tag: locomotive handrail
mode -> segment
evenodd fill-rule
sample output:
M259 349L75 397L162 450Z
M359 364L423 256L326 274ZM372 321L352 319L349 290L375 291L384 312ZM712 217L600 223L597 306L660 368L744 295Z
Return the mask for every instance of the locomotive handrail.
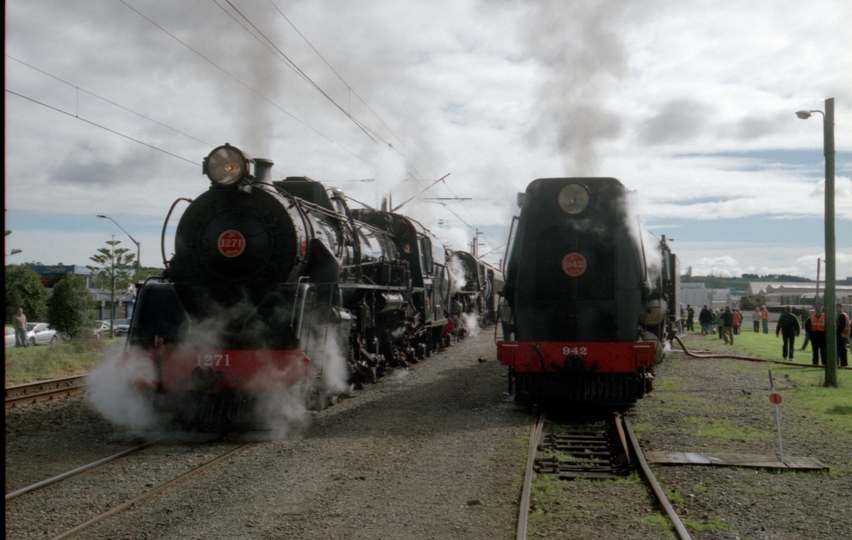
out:
M290 326L296 339L300 339L302 324L304 317L305 306L307 297L307 291L310 287L309 283L302 281L308 279L307 275L298 278L296 290L296 295L294 299L294 305L301 298L300 311L298 321L298 328L294 328L296 320L296 305L295 305L292 313ZM299 294L303 292L304 290L304 294Z
M182 197L175 200L172 205L166 217L162 231L161 236L161 251L165 269L168 269L169 265L166 259L165 244L165 236L167 227L172 213L175 207L179 201L186 201L191 204L194 200L192 199Z

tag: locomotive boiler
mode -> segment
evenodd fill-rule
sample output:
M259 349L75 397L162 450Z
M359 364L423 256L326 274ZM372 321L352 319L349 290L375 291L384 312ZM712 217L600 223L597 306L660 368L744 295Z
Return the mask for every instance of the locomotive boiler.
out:
M444 334L449 289L447 265L433 253L445 250L422 226L407 217L387 212L350 210L344 195L304 176L272 181L270 160L254 159L237 148L226 144L213 150L204 161L203 170L210 180L209 189L190 203L177 224L174 256L167 261L164 279L147 281L140 290L128 337L124 360L142 365L137 383L146 389L166 422L206 430L258 428L260 401L283 390L299 389L302 400L322 408L328 395L377 379L388 366L407 365L447 344Z
M520 213L513 222L507 250L500 314L503 337L497 341L498 359L509 368L509 389L520 400L567 403L631 404L651 389L654 364L662 357L663 339L674 328L679 317L677 260L665 241L646 242L638 226L629 216L626 188L615 178L546 178L533 181L519 197Z

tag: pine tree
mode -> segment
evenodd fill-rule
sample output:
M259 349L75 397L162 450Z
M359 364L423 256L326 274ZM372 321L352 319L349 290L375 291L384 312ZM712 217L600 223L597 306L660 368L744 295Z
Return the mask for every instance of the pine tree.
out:
M94 276L99 288L110 291L110 307L111 337L114 337L114 306L117 293L122 293L128 290L133 281L135 266L133 262L136 256L125 248L115 247L122 242L113 239L105 242L109 247L103 247L98 249L96 254L89 258L100 266L91 265L87 266Z

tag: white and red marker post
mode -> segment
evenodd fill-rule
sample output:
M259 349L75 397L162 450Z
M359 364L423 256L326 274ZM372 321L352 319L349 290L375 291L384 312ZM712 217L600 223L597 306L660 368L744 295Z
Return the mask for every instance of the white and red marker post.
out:
M769 370L770 388L769 401L774 405L775 411L776 426L779 448L779 457L782 464L784 460L780 423L780 418L778 406L782 401L781 395L775 392L773 376L771 370Z

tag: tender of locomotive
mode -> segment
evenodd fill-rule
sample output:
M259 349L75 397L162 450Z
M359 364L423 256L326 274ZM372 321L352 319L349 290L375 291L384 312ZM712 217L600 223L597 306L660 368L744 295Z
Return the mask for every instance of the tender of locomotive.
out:
M678 305L677 261L664 240L646 246L638 227L628 215L625 187L615 178L547 178L533 181L519 197L520 213L513 223L507 250L500 314L503 337L497 341L498 360L509 367L509 389L521 401L629 405L651 389L653 365L661 358L664 334L672 331L679 315L677 309L667 309Z
M202 168L212 182L209 189L189 204L176 227L174 256L166 263L165 279L148 281L141 287L128 337L124 360L140 365L138 384L146 388L160 413L175 424L209 430L257 428L260 403L283 390L301 389L302 399L323 407L326 394L375 380L387 366L408 365L450 341L444 335L450 284L443 258L444 248L420 225L406 217L386 212L350 211L344 195L304 176L272 181L270 160L254 159L228 144L212 150Z

